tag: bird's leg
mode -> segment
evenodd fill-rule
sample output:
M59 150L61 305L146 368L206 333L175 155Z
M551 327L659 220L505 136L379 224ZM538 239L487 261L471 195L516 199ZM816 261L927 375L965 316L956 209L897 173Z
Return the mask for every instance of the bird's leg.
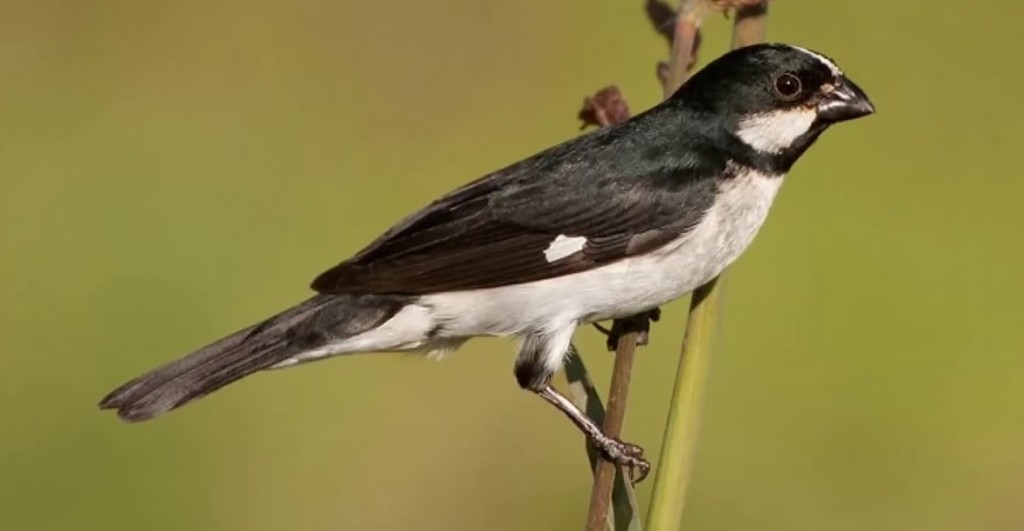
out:
M628 333L634 332L638 333L637 341L637 345L643 346L648 344L650 328L652 322L657 322L660 318L661 311L659 307L630 317L614 320L611 329L606 328L598 323L593 323L594 327L607 336L607 347L609 351L615 351L618 345L618 341L621 336Z
M587 415L566 397L558 392L549 383L534 391L568 416L577 427L583 432L590 443L596 448L601 451L605 458L621 466L629 467L629 474L634 483L641 481L646 477L650 469L650 463L643 458L643 448L606 435Z

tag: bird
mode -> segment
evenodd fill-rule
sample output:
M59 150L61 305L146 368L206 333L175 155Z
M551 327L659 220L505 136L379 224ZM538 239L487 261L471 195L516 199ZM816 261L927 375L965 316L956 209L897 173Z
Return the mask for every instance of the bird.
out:
M875 109L865 92L844 73L833 59L813 50L789 44L771 43L737 48L707 63L667 99L626 121L565 141L465 184L399 221L360 251L313 279L313 294L298 304L135 378L109 393L99 404L129 422L148 420L205 396L250 374L356 353L405 351L437 356L453 351L473 337L500 336L519 339L513 374L520 387L537 394L563 412L607 459L645 474L649 467L640 447L606 435L587 415L551 386L552 377L562 366L578 326L643 314L683 296L716 277L746 250L763 224L787 172L829 126L873 114Z

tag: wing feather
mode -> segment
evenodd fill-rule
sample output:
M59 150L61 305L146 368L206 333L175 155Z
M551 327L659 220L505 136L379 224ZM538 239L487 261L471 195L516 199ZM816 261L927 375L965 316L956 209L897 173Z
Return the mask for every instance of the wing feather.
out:
M652 157L636 148L636 138L617 129L631 125L631 121L562 144L469 184L444 197L399 223L356 255L318 276L312 285L315 290L328 293L368 293L423 294L442 291L480 289L539 280L583 271L655 249L686 233L699 222L713 202L718 183L725 173L726 161L690 156ZM577 252L550 262L544 252L558 236L587 238L583 247ZM648 151L679 149L660 137L648 142Z

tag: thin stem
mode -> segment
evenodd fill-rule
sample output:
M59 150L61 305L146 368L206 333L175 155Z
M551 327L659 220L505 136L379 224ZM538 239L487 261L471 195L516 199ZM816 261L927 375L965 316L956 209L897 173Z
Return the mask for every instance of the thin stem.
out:
M710 364L712 344L719 318L722 283L718 277L694 291L692 296L687 327L683 341L679 363L646 524L647 531L677 531L680 527L689 482L692 475L701 417ZM767 0L758 3L747 1L737 6L732 39L733 47L740 47L764 41ZM677 49L686 49L684 44Z
M630 381L637 343L637 332L630 332L621 335L618 341L608 399L602 431L608 436L616 438L620 436L624 419ZM595 469L586 528L587 531L599 531L605 528L616 471L613 463L601 457L598 461Z
M768 11L768 6L767 2L739 6L736 10L732 36L732 45L734 49L766 41L766 19Z
M675 531L679 529L689 482L692 472L704 395L707 383L711 346L717 322L721 290L716 279L694 291L688 323L676 376L652 497L645 528L649 531Z
M574 345L570 345L570 351L566 361L564 376L567 396L592 419L599 424L604 423L604 409L599 394L590 377L583 361ZM640 521L640 513L632 484L624 479L623 474L618 474L615 479L611 500L612 504L605 519L607 531L642 531L642 525ZM587 456L592 470L596 470L601 452L587 442L586 447Z
M675 21L670 59L668 69L663 78L664 97L668 98L684 82L689 71L695 63L695 56L699 42L699 26L703 15L710 6L707 0L682 0ZM615 364L603 431L607 436L619 437L625 410L625 404L637 340L637 332L628 331L620 336L617 346ZM614 464L601 458L596 465L587 520L586 531L599 531L606 525L615 473ZM602 114L598 111L596 120L601 126L609 125L610 121L601 120Z
M693 292L687 330L685 334L648 517L648 529L672 531L678 529L695 454L700 418L710 362L711 343L717 326L720 291L717 277ZM664 95L667 99L683 84L695 63L700 40L700 23L709 10L735 8L736 16L733 32L733 48L763 41L768 0L681 0L671 37L671 52L669 62L658 67ZM607 412L591 411L591 405L600 410L600 401L579 359L577 366L566 367L571 386L578 387L577 398L586 404L588 413L598 421L604 412L603 432L617 438L621 432L638 335L634 330L624 330L618 341ZM615 466L588 447L588 453L595 473L586 528L590 531L639 527L632 490L625 486L624 475L620 470L616 481ZM580 117L587 123L604 127L626 119L630 113L617 91L610 87L586 100ZM609 511L613 486L618 497L629 503L618 503L630 509L629 516L617 514L614 523ZM651 10L662 5L649 0L647 6L651 18L660 30L663 10Z
M620 334L616 347L615 362L610 387L607 406L602 425L603 434L617 439L621 434L638 336L637 327L632 325L637 319L620 321L613 325L612 330L622 329L624 333ZM600 455L592 453L594 476L586 527L586 531L600 531L614 526L609 517L609 509L616 476L615 465ZM629 119L629 110L617 88L609 87L600 91L594 96L586 99L580 115L584 122L604 127ZM635 522L633 514L625 523ZM602 421L592 416L597 423ZM643 316L644 324L647 318Z
M699 31L701 22L706 11L711 7L707 0L682 0L677 14L668 68L663 79L663 96L668 99L683 83L686 79L695 62L698 47L700 42Z

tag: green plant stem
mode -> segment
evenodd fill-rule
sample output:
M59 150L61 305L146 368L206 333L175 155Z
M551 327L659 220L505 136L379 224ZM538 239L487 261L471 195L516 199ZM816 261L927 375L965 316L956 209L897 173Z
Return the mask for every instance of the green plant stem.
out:
M700 419L709 372L712 342L717 325L720 302L719 282L715 279L694 291L685 335L678 367L649 510L645 526L648 531L675 531L679 529L689 481L691 477L700 424Z
M684 337L650 505L645 527L649 531L676 531L680 529L689 483L692 477L701 417L711 361L712 345L719 319L722 283L719 277L693 291L687 327ZM767 4L766 0L760 3L741 6L736 9L732 40L733 49L764 41ZM697 18L677 21L678 26L699 27L699 14ZM696 46L676 43L672 49L694 52ZM681 30L677 27L676 38L689 35L685 29ZM682 64L683 60L673 56L671 64ZM669 76L666 82L673 82L677 79ZM685 0L680 6L692 5ZM672 88L666 85L666 94Z

